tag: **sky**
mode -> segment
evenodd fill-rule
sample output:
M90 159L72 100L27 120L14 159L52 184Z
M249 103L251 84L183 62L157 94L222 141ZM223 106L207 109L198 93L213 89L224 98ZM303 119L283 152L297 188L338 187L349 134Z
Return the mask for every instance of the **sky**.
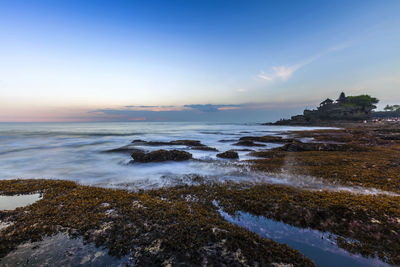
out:
M380 99L379 109L388 104L400 104L400 0L372 1L327 1L287 1L217 0L111 1L42 1L0 0L0 122L103 121L210 121L233 122L263 122L286 118L313 107L328 97L334 99L343 91L348 95L369 94Z

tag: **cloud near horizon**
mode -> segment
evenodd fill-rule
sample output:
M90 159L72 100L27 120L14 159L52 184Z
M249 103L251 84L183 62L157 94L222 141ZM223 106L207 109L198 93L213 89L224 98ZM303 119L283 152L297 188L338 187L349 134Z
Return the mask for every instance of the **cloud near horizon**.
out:
M204 104L195 104L193 105L184 105L185 108L189 108L197 110L203 112L217 112L223 110L227 110L238 109L243 105L222 105Z
M108 121L148 121L152 122L181 121L200 121L219 122L223 121L228 122L260 122L273 121L295 113L303 109L303 103L296 103L296 105L282 106L282 103L245 103L241 104L194 104L178 106L125 106L121 108L106 108L89 111L94 117L108 118Z
M233 104L231 105L222 104L218 105L214 104L192 104L190 105L167 105L169 106L161 105L157 106L153 105L149 106L145 105L128 105L123 107L127 110L134 111L144 111L159 112L163 111L166 112L171 111L194 110L201 112L217 112L223 110L225 110L240 109L242 105Z

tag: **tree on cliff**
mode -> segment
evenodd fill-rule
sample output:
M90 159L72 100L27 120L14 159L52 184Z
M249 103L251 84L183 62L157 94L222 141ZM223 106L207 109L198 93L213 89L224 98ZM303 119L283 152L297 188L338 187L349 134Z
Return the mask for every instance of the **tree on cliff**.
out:
M386 111L400 111L400 105L395 105L389 106L391 105L385 105L387 106L383 109Z
M346 105L358 106L359 107L366 111L368 111L372 110L376 108L375 103L376 105L379 101L377 98L369 96L370 95L361 95L357 96L350 96L346 97Z

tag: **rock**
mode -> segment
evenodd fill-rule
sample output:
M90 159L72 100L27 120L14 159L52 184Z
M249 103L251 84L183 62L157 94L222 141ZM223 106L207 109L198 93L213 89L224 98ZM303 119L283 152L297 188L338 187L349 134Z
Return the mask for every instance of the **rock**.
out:
M131 143L135 145L140 145L151 146L155 146L170 145L169 142L155 141L146 141L138 139L137 140L133 140Z
M280 136L275 136L269 135L267 136L245 136L240 138L239 141L249 141L267 143L286 143L295 142L296 140L292 138L284 138Z
M201 143L201 142L197 140L176 140L174 141L170 141L169 144L172 145L178 145L195 146L206 146L202 144Z
M136 139L131 142L132 143L146 143L146 141L140 139Z
M143 150L133 147L129 145L125 146L117 148L104 151L104 153L127 153L131 154L137 152L144 152Z
M191 154L185 151L173 150L167 151L169 150L156 150L158 151L154 151L147 153L142 152L138 152L132 153L131 157L134 159L134 162L140 162L144 163L151 162L174 161L183 161L188 160L192 158Z
M230 150L222 153L217 154L216 156L220 158L237 159L239 158L239 156L237 152Z
M218 140L218 142L225 143L229 143L237 141L234 139L221 139L223 140Z
M193 150L211 151L215 151L217 152L219 151L215 148L206 146L197 146L190 148Z
M203 144L201 144L201 142L197 140L176 140L167 142L161 141L146 141L138 139L132 141L132 144L139 145L155 146L174 145L182 145L190 147L207 147Z
M292 152L313 151L349 151L364 152L369 150L367 149L369 148L358 145L348 144L344 144L322 143L303 143L299 141L289 143L277 149L280 150Z
M254 146L252 147L256 146L261 147L266 145L262 144L258 144L253 142L254 141L248 140L242 140L232 145L241 146Z

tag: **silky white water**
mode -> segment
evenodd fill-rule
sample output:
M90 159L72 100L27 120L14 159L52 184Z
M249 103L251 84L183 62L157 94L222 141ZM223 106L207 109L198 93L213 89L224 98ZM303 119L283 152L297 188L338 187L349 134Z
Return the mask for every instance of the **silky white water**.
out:
M140 147L148 151L159 149L177 149L186 150L193 154L194 159L186 162L172 162L137 164L129 164L131 159L129 154L119 153L104 153L104 151L130 144L131 140L138 139L149 141L168 141L182 139L198 140L208 146L217 148L221 152L231 149L245 148L231 145L243 136L258 136L279 134L291 130L315 129L310 127L263 126L256 124L226 124L204 123L150 123L134 122L132 123L0 123L0 179L29 178L64 179L77 181L84 184L108 186L156 187L171 183L169 179L196 174L217 179L245 179L250 177L251 173L243 173L242 169L237 166L238 161L224 160L216 158L217 152L189 150L183 146ZM249 147L254 150L271 148L280 144L266 144L266 147ZM249 159L248 152L240 151L240 160Z

